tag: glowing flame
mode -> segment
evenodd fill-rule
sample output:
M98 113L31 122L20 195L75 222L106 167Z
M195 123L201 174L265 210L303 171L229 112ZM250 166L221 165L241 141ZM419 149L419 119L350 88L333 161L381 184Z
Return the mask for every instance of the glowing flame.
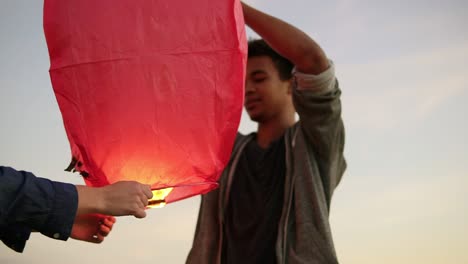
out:
M155 190L152 190L153 196L153 198L149 200L147 208L161 208L165 206L166 204L165 198L166 198L173 189L172 187L168 188Z

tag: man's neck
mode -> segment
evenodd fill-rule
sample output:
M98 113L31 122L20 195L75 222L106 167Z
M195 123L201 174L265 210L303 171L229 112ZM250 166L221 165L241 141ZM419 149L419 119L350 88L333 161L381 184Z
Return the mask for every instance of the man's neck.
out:
M272 120L268 122L264 122L258 123L257 138L257 143L260 147L265 148L269 146L271 142L281 137L289 127L293 126L295 122L293 114L291 117L278 120Z

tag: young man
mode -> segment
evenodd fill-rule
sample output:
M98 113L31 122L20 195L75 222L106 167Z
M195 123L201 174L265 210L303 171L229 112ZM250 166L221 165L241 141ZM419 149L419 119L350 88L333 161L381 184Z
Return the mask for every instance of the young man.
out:
M65 240L69 237L79 240L95 243L101 243L111 230L115 220L114 216L133 215L138 218L146 217L145 209L152 194L150 186L134 182L119 182L100 188L95 188L84 186L76 186L71 184L52 181L43 178L39 178L28 172L15 170L11 168L0 166L0 240L17 252L22 252L32 231L37 231L51 238Z
M230 161L220 180L220 188L203 196L193 244L186 263L280 263L338 263L334 248L328 219L331 197L346 167L343 156L344 140L344 130L341 118L340 90L334 74L334 67L317 43L300 30L282 21L243 4L245 22L265 40L250 41L246 80L245 107L251 119L259 124L257 132L246 136L238 135ZM296 110L300 121L295 121Z

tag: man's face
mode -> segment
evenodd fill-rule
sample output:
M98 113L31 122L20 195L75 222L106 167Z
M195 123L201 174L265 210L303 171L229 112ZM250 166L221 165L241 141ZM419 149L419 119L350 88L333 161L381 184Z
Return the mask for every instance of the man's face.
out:
M291 96L290 81L283 81L280 79L278 71L275 67L273 62L270 57L265 56L249 57L247 64L247 71L245 87L245 100L244 105L247 112L252 120L260 123L268 121L278 117L282 112L286 110L287 104L291 102Z

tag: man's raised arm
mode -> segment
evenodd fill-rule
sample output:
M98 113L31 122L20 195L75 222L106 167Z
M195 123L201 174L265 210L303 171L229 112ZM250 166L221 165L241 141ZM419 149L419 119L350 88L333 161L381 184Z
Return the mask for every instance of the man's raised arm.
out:
M297 28L279 19L255 9L242 2L245 23L253 30L257 33L276 51L281 55L291 61L295 66L297 71L308 74L318 74L326 70L329 66L329 62L324 52L316 42L306 34Z

